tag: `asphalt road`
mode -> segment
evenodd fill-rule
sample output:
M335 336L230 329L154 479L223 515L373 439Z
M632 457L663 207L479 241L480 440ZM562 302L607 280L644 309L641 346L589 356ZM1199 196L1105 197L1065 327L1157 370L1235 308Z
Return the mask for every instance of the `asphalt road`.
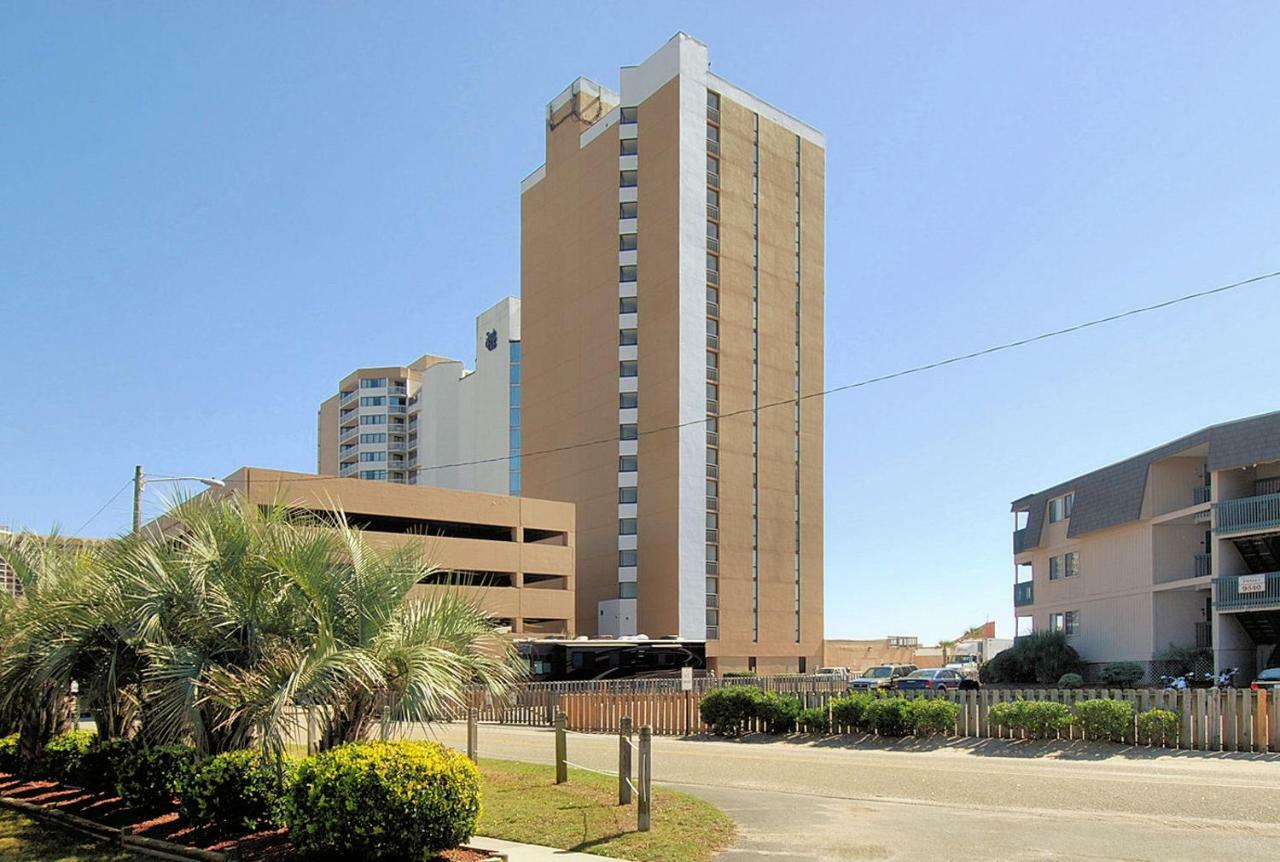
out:
M728 812L740 826L738 842L719 857L724 862L818 860L996 859L1271 860L1280 858L1280 756L1160 751L1054 743L1031 746L994 740L970 740L956 746L848 744L833 740L815 742L654 739L654 781L702 796ZM480 756L551 763L554 748L551 730L486 726L480 728ZM570 734L568 760L600 770L616 769L616 740L611 736ZM454 747L465 748L465 727L441 726L434 735Z

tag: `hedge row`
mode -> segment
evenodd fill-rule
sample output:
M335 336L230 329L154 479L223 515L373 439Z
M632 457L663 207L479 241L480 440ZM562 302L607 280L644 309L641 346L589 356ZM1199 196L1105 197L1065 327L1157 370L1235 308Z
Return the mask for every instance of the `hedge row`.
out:
M869 694L852 694L832 699L829 714L826 708L802 709L799 699L761 691L753 687L726 687L709 691L700 702L700 717L717 735L734 736L755 729L773 733L787 733L799 727L809 732L826 733L834 726L887 736L948 734L953 730L959 714L959 706L947 700L936 698L907 699L900 697L879 697Z
M1177 713L1156 708L1137 715L1134 705L1128 701L1108 699L1096 699L1077 702L1074 713L1067 705L1055 702L1019 700L994 704L989 710L988 719L991 724L1022 732L1030 739L1053 738L1075 725L1088 740L1121 740L1134 732L1136 723L1138 741L1153 744L1162 744L1177 738L1181 719Z
M480 785L478 769L466 757L434 742L369 742L344 745L300 761L266 756L255 750L231 751L197 762L190 746L138 746L124 740L100 740L90 731L70 731L51 740L31 777L117 794L136 810L153 812L177 805L193 824L224 835L287 825L291 842L304 853L325 857L338 853L352 860L399 858L421 859L462 844L470 837L480 810ZM0 739L0 771L19 775L16 734Z

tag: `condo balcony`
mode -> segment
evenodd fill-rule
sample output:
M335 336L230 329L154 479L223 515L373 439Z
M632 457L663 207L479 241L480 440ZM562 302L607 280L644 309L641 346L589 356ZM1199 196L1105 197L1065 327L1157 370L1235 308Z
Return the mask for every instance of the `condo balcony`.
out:
M1013 536L1013 551L1015 555L1028 550L1028 531L1026 527L1014 531Z
M1267 493L1261 495L1228 500L1214 504L1214 533L1220 535L1262 532L1280 532L1280 493Z
M1014 607L1022 607L1034 604L1034 586L1032 580L1014 584Z
M1280 609L1280 571L1271 573L1217 577L1213 579L1214 606L1219 611L1236 611L1271 610Z

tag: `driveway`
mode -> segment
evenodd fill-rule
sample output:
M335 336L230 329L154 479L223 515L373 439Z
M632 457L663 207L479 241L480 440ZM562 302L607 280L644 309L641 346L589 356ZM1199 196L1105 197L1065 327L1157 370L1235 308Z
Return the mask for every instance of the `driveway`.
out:
M702 796L730 814L739 825L739 841L719 857L725 862L894 859L1196 859L1275 859L1280 842L1280 756L1153 751L1110 746L969 740L954 746L768 740L734 741L654 738L654 781ZM550 764L554 738L550 730L483 725L480 730L480 755ZM610 736L570 734L568 760L600 770L616 769L616 739ZM451 725L438 728L436 736L454 747L465 747L465 727Z

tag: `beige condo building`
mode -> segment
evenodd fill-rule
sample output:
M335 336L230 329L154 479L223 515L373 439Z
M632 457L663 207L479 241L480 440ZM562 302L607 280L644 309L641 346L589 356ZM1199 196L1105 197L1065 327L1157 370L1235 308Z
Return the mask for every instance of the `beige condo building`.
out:
M523 483L526 494L577 504L577 629L584 633L705 639L711 667L769 672L812 670L820 663L823 639L823 408L820 398L798 398L823 389L824 217L824 135L709 71L707 46L679 33L640 65L621 68L620 93L580 77L548 104L546 112L546 162L522 182Z
M1211 651L1213 658L1201 671L1239 668L1236 683L1247 683L1260 669L1280 665L1280 411L1211 426L1141 454L1014 501L1014 607L1019 635L1036 630L1062 630L1092 668L1112 661L1152 662L1150 676L1173 672L1158 660L1170 645Z
M460 361L427 354L405 366L369 367L354 370L340 381L337 394L322 402L317 418L317 469L321 474L403 484L416 484L515 496L521 494L521 380L520 299L508 297L477 316L475 326L476 360L474 369L466 369Z

